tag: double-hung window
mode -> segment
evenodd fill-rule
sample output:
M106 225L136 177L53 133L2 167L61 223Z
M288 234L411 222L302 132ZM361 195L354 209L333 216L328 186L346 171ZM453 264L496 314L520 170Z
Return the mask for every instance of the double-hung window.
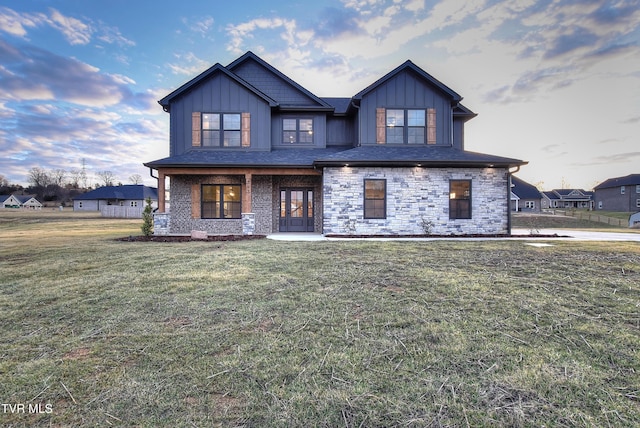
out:
M283 144L313 144L313 118L284 118L282 123L283 127Z
M202 113L202 145L206 147L240 147L241 143L241 114L237 113Z
M371 219L386 219L386 180L382 179L364 179L364 218Z
M202 185L201 212L201 218L220 219L234 219L241 218L241 185L212 185L206 184Z
M389 144L425 144L426 138L426 117L425 110L421 109L386 109L386 142Z
M449 205L449 219L471 219L471 180L450 180Z

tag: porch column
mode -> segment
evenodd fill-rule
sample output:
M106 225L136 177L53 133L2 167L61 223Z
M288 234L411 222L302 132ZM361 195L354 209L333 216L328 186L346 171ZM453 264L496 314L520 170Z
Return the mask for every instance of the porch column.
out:
M252 196L252 173L245 173L245 184L243 193L242 198L242 208L243 212L250 213L252 212L252 202L251 204Z
M165 175L159 169L158 174L158 212L163 213L165 212Z
M244 235L253 235L255 232L255 215L252 211L252 205L251 201L252 197L252 173L245 173L245 184L244 189L242 193L242 227Z

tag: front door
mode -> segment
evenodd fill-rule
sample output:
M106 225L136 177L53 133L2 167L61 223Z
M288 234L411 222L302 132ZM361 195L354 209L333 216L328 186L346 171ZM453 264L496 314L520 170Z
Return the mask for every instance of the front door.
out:
M313 189L303 188L285 188L280 190L280 209L279 232L314 232L314 217L313 194Z

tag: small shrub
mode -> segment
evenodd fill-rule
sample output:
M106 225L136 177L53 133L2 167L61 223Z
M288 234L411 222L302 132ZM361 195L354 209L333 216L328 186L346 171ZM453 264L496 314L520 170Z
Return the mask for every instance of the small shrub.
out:
M356 230L356 220L354 219L347 219L349 220L345 220L344 223L343 227L346 231L347 233L351 234L355 234Z
M152 208L151 204L152 204L151 198L146 198L146 205L142 213L143 223L141 227L142 233L146 236L150 236L153 231L153 223Z
M431 235L433 230L434 225L432 221L427 219L424 215L421 215L421 220L420 225L425 235Z

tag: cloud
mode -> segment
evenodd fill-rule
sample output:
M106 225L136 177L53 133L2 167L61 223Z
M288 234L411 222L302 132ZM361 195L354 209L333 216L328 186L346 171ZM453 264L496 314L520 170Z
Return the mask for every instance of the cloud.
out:
M116 104L125 97L127 85L132 82L120 75L113 75L102 73L95 67L72 58L59 56L45 50L29 45L22 46L18 49L0 41L0 56L4 63L4 72L0 74L0 86L7 89L5 95L0 95L0 99L4 98L18 101L25 100L56 100L91 106L107 106Z
M589 160L584 162L580 162L572 163L572 165L579 166L611 165L621 164L625 163L636 162L640 159L640 151L633 151L635 152L616 153L616 154L596 156Z
M199 34L204 37L208 34L212 27L215 21L213 17L209 16L205 16L200 19L192 23L185 20L185 24L189 25L190 30L194 32Z
M226 31L230 37L230 41L227 45L227 50L236 54L244 53L245 48L245 40L254 38L254 33L259 30L279 30L281 39L287 42L291 45L296 43L295 30L296 32L296 20L280 18L257 18L241 24L227 26Z
M42 14L20 14L6 7L0 7L0 31L19 37L26 37L27 33L27 28L32 28L42 24L42 23L46 21L46 17Z
M49 20L50 25L60 31L72 45L85 45L90 42L93 31L91 27L83 22L75 18L69 17L63 15L55 9L51 9L50 22Z
M548 59L557 57L574 51L582 48L589 50L598 40L598 36L584 28L575 28L569 33L559 35L556 39L552 41L553 44L551 48L546 51L543 58Z

